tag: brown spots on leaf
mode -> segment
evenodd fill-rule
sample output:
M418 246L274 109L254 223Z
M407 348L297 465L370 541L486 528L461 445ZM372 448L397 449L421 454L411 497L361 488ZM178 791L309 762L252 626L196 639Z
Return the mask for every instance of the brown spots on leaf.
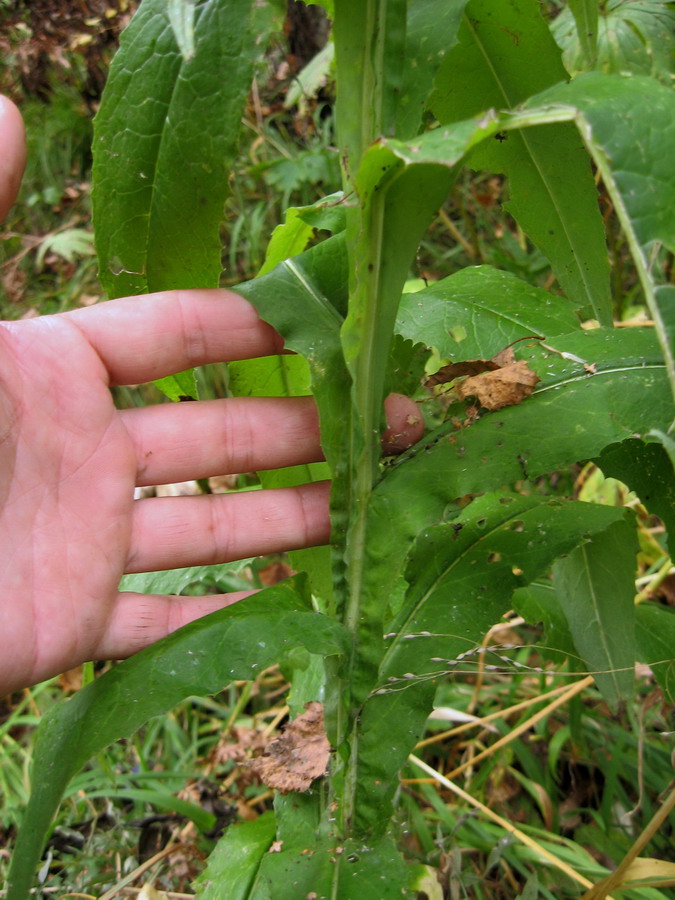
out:
M307 791L314 780L324 775L328 764L330 748L325 732L323 710L323 705L315 700L305 705L307 710L286 726L281 736L272 741L265 749L263 755L253 760L251 767L267 787L277 790L284 794L296 791Z

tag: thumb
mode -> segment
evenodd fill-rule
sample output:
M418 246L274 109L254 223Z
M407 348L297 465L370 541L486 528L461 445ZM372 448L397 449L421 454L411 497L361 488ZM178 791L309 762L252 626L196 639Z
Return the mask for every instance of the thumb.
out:
M25 132L22 117L14 103L4 96L0 94L0 221L3 220L16 198L25 166L26 157Z

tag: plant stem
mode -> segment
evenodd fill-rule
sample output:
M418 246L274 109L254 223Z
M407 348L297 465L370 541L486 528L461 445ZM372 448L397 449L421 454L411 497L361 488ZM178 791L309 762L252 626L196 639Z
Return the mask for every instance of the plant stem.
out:
M385 203L384 192L363 191L356 180L359 164L368 147L384 133L393 133L395 110L393 80L385 69L398 57L391 52L405 40L406 0L336 0L335 29L337 80L339 87L337 121L345 194L356 196L357 203L348 211L347 234L350 262L350 289L349 312L341 333L346 362L353 380L349 446L349 524L344 551L346 566L346 592L343 609L343 622L355 637L355 651L336 688L345 715L337 717L344 759L334 785L338 799L340 832L348 836L353 818L357 775L357 746L356 721L359 697L354 695L354 679L359 662L358 634L361 616L365 574L368 508L380 458L379 439L386 361L393 327L392 304L395 312L398 298L383 298L381 279Z

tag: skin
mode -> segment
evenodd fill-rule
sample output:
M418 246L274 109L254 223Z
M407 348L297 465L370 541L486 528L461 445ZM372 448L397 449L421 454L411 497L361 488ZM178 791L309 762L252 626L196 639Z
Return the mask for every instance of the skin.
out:
M58 315L0 324L0 695L40 681L88 660L125 658L190 621L242 598L242 593L192 598L118 592L122 574L215 563L327 543L329 538L328 483L240 494L133 500L134 487L300 464L321 459L317 413L312 398L215 400L119 411L113 406L109 386L145 382L198 365L279 353L284 342L242 297L224 290L191 290L123 299ZM22 117L8 99L0 96L0 212L4 218L16 195L26 161ZM385 452L400 452L422 436L423 426L414 403L401 395L390 395L386 402Z

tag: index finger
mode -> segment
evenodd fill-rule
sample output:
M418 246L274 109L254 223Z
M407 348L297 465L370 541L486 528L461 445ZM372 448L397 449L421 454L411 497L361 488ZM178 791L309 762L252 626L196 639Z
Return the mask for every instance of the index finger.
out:
M260 319L254 307L246 300L233 292L222 289L205 290L178 290L108 301L95 306L64 313L85 335L102 360L108 371L111 384L123 385L147 382L204 364L251 358L279 353L283 351L283 340L271 327Z

